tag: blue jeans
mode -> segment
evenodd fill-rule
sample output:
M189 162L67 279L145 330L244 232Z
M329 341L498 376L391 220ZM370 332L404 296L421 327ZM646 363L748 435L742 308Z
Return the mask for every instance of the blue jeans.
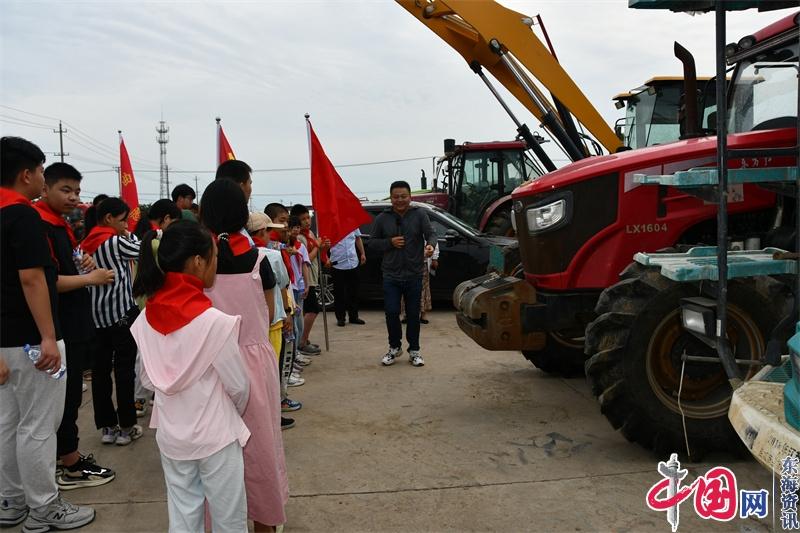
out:
M400 308L401 296L405 301L405 313L407 321L406 336L409 350L419 350L420 316L420 309L422 285L422 276L415 278L403 280L383 279L383 286L386 322L390 348L401 348L402 332L402 326L400 320Z

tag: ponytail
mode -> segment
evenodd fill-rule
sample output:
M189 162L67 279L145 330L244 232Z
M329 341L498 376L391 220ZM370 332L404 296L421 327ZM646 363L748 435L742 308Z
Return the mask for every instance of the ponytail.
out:
M177 221L168 226L166 230L149 231L145 235L140 247L140 254L136 279L133 284L133 293L135 297L150 297L163 286L166 272L182 272L187 259L196 255L203 257L210 260L213 249L212 237L206 229L196 223L189 221Z
M217 240L218 260L221 265L234 259L234 254L230 245L229 240L229 233L224 232L217 235Z

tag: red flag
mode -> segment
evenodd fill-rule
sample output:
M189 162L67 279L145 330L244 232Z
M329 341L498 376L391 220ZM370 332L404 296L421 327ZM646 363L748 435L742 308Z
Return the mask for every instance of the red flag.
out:
M218 164L221 164L228 160L232 160L236 159L233 150L226 137L221 126L219 118L217 119L218 131Z
M311 166L311 178L312 202L316 217L319 238L329 238L333 246L356 228L371 221L372 217L362 208L361 203L344 182L328 158L313 130L310 121L307 120L309 135Z
M128 231L133 232L140 218L140 212L137 188L130 160L120 131L120 198L127 204L130 209L128 220Z

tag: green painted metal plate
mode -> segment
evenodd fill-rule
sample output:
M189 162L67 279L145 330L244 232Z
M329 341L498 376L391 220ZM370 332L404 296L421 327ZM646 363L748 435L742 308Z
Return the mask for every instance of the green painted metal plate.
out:
M645 266L660 267L661 274L667 278L679 282L700 281L704 280L719 281L719 274L717 264L717 247L695 247L684 253L637 253L634 257L635 261ZM762 250L734 251L728 251L728 279L768 275L797 274L797 260L774 259L773 255L777 253L785 253L785 251L775 248L767 248Z
M719 181L719 174L717 168L704 167L675 172L668 175L656 175L634 174L634 183L662 185L685 188L718 185ZM795 182L798 177L798 167L787 167L740 168L728 170L728 181L731 185L736 184L777 182Z

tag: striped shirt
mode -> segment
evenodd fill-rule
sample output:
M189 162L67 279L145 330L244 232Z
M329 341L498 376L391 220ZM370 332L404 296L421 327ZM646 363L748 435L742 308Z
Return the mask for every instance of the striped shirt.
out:
M114 236L104 242L95 252L92 256L98 268L112 269L115 273L114 283L101 286L89 286L92 302L92 309L93 319L96 327L101 328L110 327L118 323L136 303L132 294L132 278L131 261L138 259L139 254L140 242L136 236L131 234L130 238Z

